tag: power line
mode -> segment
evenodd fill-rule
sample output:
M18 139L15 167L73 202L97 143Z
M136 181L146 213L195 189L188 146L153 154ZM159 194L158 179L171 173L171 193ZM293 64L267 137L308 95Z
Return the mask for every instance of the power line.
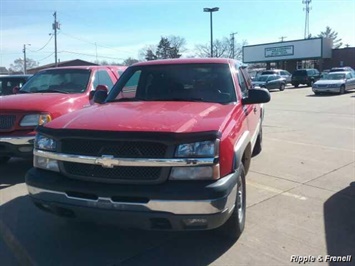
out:
M124 60L124 58L118 58L106 56L100 56L95 54L91 54L81 53L70 51L63 50L63 51L58 52L61 53L67 53L81 55L93 57L103 58L110 59L120 60Z
M94 45L95 47L99 47L107 49L109 49L113 50L117 52L129 52L124 50L121 49L119 50L115 48L107 46L101 45L103 44L99 44L96 42L94 42L87 40L84 39L76 36L74 36L65 32L61 31L61 35L62 34L66 36L80 41Z
M52 33L51 36L45 45L41 48L35 51L33 51L29 49L30 52L38 52L44 49L49 43L53 37Z
M44 60L52 56L55 52L52 52L51 54L39 60L35 60L39 62Z

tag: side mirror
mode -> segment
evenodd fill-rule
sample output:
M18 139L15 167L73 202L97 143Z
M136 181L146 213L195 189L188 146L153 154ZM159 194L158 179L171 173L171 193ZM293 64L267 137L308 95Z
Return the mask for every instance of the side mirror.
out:
M98 85L94 91L90 91L89 96L89 100L91 100L89 101L94 100L95 103L95 99L94 99L96 92L101 91L102 91L106 93L106 98L108 94L108 87L105 85ZM102 97L104 96L99 96ZM101 103L103 102L98 102Z
M12 89L13 94L18 94L20 89L20 87L16 86Z
M108 93L109 90L107 85L98 85L95 89L95 91L102 90L106 91Z
M242 99L242 104L250 104L265 103L269 102L271 98L270 95L269 91L265 89L261 89L250 89L248 92L248 97Z
M102 104L106 99L108 95L108 92L105 90L96 90L94 94L94 95L93 99L94 103Z

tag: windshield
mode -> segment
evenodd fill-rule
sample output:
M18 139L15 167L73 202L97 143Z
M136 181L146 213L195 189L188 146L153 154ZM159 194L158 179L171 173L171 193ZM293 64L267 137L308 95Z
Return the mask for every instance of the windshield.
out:
M228 64L183 64L173 65L156 65L132 67L127 70L112 90L108 97L108 101L121 101L126 100L149 101L194 101L224 103L232 102L236 101L236 98L232 78Z
M41 92L51 92L74 93L81 93L86 91L87 86L90 76L91 71L84 69L53 69L49 70L43 71L35 75L21 88L20 92L28 92L32 93Z
M331 73L327 75L326 79L329 80L340 80L345 79L345 74L341 73Z

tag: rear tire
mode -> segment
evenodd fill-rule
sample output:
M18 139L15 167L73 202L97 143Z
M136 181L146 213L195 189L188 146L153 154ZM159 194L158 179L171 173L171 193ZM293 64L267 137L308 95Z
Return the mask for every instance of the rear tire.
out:
M7 156L0 156L0 164L4 164L8 162L9 161L11 157Z
M245 226L246 208L246 193L245 174L244 167L242 163L240 164L241 169L240 174L237 179L237 192L235 206L231 215L225 223L220 227L216 229L222 236L231 240L235 241L239 238L243 231Z

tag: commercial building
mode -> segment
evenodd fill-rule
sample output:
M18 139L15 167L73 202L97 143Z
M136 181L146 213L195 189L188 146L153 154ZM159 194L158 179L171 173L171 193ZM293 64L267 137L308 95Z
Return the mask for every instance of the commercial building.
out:
M266 69L277 68L285 69L292 73L295 69L306 68L316 68L321 71L332 67L343 66L349 66L355 69L355 47L351 47L338 49L332 49L333 44L332 39L326 38L312 38L306 39L271 43L264 44L243 46L243 63L266 63Z

